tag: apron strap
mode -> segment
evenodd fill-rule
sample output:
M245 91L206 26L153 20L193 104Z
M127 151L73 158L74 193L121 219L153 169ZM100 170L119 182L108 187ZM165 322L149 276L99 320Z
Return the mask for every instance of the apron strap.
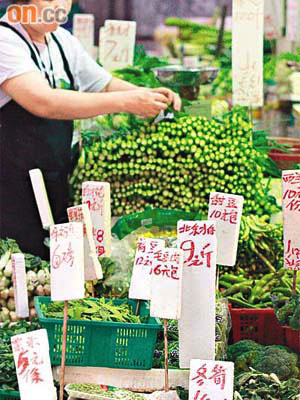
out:
M61 44L58 40L54 33L51 33L51 36L55 42L59 50L63 61L64 67L64 69L69 79L72 91L73 89L74 91L74 79L70 69L69 63L65 55L63 48Z

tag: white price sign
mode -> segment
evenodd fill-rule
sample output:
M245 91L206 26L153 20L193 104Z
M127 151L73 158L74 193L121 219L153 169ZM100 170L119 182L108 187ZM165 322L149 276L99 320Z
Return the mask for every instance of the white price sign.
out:
M233 400L234 382L234 365L232 362L210 361L196 359L192 359L190 365L189 392L189 400Z
M80 299L84 298L84 253L83 230L83 223L73 222L64 224L54 225L50 227L50 253L51 275L51 295L52 301L64 301Z
M249 106L256 106L258 107L263 105L263 47L264 25L264 0L233 0L232 56L233 92L233 101L234 105Z
M95 23L95 19L94 15L90 14L75 14L73 18L73 35L79 40L83 47L89 54L92 58L94 54L94 45Z
M83 222L84 244L84 257L85 279L86 281L90 281L102 279L103 275L101 265L98 259L94 240L93 235L93 228L89 209L87 204L85 204L72 207L67 209L70 222Z
M287 0L287 36L288 40L293 41L295 41L300 40L300 34L299 30L300 22L300 4L299 0Z
M175 248L168 248L166 249L160 250L155 253L152 265L151 299L150 308L150 313L152 317L167 319L179 319L181 315L182 289L183 259L183 251Z
M179 350L180 368L189 368L191 359L197 357L203 359L209 359L214 360L215 354L215 335L216 315L215 311L216 259L217 246L216 225L215 221L179 221L177 226L178 242L178 247L184 251L183 283L182 300L182 313L179 323Z
M227 266L234 266L236 262L237 251L242 213L244 198L241 196L223 193L213 192L210 195L208 219L216 221L217 235L217 264Z
M110 192L110 184L101 182L84 182L82 186L82 199L83 203L88 205L91 216L93 228L93 235L98 257L103 256L110 257L111 253L111 215Z
M300 269L300 170L286 170L282 172L283 199L282 202L283 211L284 233L284 265L287 269L296 271Z
M49 352L49 347L47 331L43 329L32 332L14 336L11 339L12 348L13 352L17 375L19 389L22 400L53 400L57 399L56 390L54 386L51 366Z
M154 255L157 251L162 250L165 246L165 241L160 239L140 238L138 241L133 269L130 286L129 293L129 298L140 300L151 300L151 282L152 266Z
M270 40L281 38L281 34L283 14L282 0L265 0L264 7L264 30L266 38Z
M133 65L136 33L136 22L115 20L105 20L104 30L102 34L104 36L103 43L101 38L101 45L103 45L103 53L101 49L102 60L104 68L108 70L111 70L123 68L129 65Z
M29 318L29 309L28 300L27 285L25 265L25 261L24 254L19 253L17 254L12 254L11 258L13 274L13 278L14 296L16 313L17 317L22 318Z

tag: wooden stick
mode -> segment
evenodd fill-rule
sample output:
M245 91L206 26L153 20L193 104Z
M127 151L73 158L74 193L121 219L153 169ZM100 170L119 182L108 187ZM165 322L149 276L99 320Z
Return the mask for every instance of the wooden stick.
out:
M297 294L297 272L299 271L294 271L293 279L292 294L295 295Z
M137 316L138 316L140 312L141 300L137 300L136 315Z
M64 396L64 387L65 369L65 365L66 345L67 330L68 314L68 301L64 301L64 320L63 325L62 346L62 357L61 361L60 380L60 395L58 399L63 400Z
M227 11L227 5L225 5L222 7L221 24L218 39L216 51L216 57L218 57L220 56L223 45L223 39L224 35L225 23Z
M168 338L167 334L168 332L167 321L168 320L164 319L164 344L165 362L165 392L168 392L169 390L169 386L168 361Z

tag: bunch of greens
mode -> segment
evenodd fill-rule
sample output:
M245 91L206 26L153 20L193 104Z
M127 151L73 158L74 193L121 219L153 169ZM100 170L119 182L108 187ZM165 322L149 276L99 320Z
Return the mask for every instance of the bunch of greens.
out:
M293 329L297 331L300 331L300 295L293 295L282 307L278 307L278 302L276 297L274 300L274 307L276 314L276 316L282 326L289 326Z

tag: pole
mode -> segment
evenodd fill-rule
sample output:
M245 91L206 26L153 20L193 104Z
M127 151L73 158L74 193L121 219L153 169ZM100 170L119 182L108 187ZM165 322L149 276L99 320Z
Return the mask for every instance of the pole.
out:
M64 320L63 325L62 346L62 356L60 374L60 393L59 400L63 400L64 396L64 387L65 369L65 365L66 345L67 330L68 312L68 301L64 301Z
M168 367L168 338L167 334L168 330L167 325L167 321L168 320L164 319L164 342L165 368L165 392L168 392L169 390L169 384Z
M295 295L297 294L297 272L299 271L294 271L293 278L292 294Z
M219 57L223 46L223 39L224 35L225 23L227 11L227 5L225 5L222 7L221 24L220 30L219 32L217 45L216 52L216 57Z
M137 300L136 315L137 316L138 316L140 312L141 300Z

